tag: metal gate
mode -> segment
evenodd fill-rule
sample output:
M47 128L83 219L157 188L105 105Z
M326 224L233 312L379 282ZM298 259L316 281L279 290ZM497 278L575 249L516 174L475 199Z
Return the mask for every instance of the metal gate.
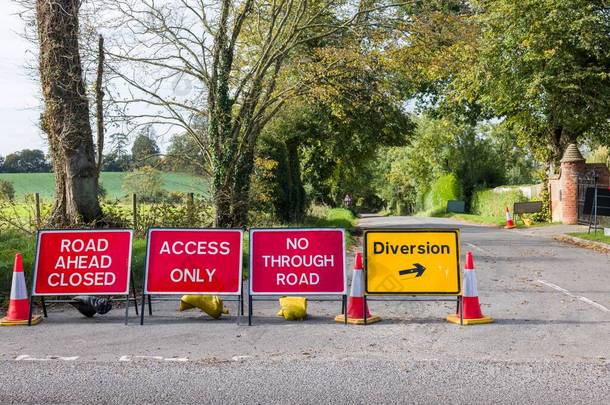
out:
M578 201L577 199L578 207L578 223L588 225L590 219L590 215L584 215L584 207L586 192L588 188L593 187L607 187L609 184L601 184L598 180L598 176L597 171L594 169L586 173L578 176L577 188L578 196Z

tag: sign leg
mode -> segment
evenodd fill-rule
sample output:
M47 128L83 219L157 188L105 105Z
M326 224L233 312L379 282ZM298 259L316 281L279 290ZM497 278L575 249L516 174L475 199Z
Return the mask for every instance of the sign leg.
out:
M140 320L140 325L143 325L144 323L144 318L146 299L146 295L144 291L143 290L141 303Z
M29 301L29 311L28 322L28 326L31 326L32 321L33 301L34 296L32 295L31 294Z
M132 272L131 277L131 285L132 289L134 306L135 310L136 316L139 315L138 307L138 303L135 285L133 274ZM128 295L128 305L130 300Z
M252 324L252 320L253 310L252 306L253 302L252 295L248 294L248 325L251 326Z
M148 295L148 303L149 315L152 316L152 304L151 295Z
M458 300L459 311L460 321L460 325L463 325L463 297L459 295Z
M244 314L244 305L243 292L242 292L239 297L240 312L240 316L243 316Z
M41 303L43 311L43 314L45 318L48 317L46 303L44 297L41 297Z
M128 325L129 309L129 305L130 303L129 292L126 296L125 314L125 325Z
M347 325L348 318L347 311L347 295L343 295L342 300L342 313L344 316L344 325Z

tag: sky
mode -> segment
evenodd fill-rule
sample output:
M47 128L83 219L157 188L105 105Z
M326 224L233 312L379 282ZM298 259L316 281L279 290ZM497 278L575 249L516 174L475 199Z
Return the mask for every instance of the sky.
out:
M46 150L46 141L37 125L40 113L40 104L38 100L39 89L37 83L28 77L28 70L26 66L32 63L36 59L32 51L32 45L19 36L25 27L23 22L16 13L19 9L12 1L3 0L0 12L0 155L4 156L8 154L25 148Z

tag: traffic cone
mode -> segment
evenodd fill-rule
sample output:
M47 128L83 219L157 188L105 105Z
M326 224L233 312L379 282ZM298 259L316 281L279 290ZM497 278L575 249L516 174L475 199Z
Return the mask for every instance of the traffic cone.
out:
M30 308L24 274L21 254L17 253L15 257L14 267L11 292L8 311L5 317L0 320L0 326L6 326L27 325L28 321ZM32 317L32 325L40 323L42 319L42 317L38 315Z
M467 252L463 275L464 287L462 298L463 310L462 312L464 325L492 323L493 321L492 317L484 316L481 311L478 296L476 277L474 269L472 252ZM460 324L459 306L456 314L451 314L447 316L447 321L454 323Z
M511 216L510 211L508 207L506 207L506 226L503 228L508 229L512 229L516 227Z
M361 253L357 252L356 254L352 281L350 294L347 305L347 322L351 324L364 324L364 277ZM380 321L380 317L371 315L367 304L366 311L366 323L368 324ZM343 323L345 320L345 314L340 314L335 317L335 321Z

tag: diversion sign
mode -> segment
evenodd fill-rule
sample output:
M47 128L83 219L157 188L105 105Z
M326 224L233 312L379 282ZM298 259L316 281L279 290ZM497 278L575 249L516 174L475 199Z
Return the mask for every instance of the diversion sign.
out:
M460 255L459 229L385 229L383 230L367 230L364 234L366 290L367 294L396 294L415 295L419 294L440 295L459 295L461 290L459 259Z

